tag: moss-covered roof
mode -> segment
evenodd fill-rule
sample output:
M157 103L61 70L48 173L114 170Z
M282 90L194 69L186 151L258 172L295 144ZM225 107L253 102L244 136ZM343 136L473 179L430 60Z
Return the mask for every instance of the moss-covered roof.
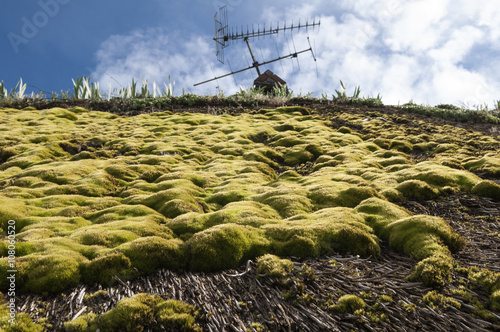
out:
M6 235L10 219L15 221L17 244L16 261L19 291L43 293L60 292L79 283L111 283L115 274L125 279L161 268L176 270L211 271L236 267L245 261L267 254L301 257L316 256L337 252L376 256L381 254L380 240L434 268L431 272L420 264L412 278L434 285L445 283L453 266L452 253L462 248L465 242L442 218L412 214L395 204L404 200L427 200L458 191L469 192L499 200L500 185L477 176L483 173L493 177L500 175L500 141L492 137L447 126L434 126L431 134L413 133L385 120L365 120L358 114L342 114L343 121L357 124L359 130L346 127L335 129L331 121L298 106L243 113L238 116L164 112L128 117L78 108L34 110L0 109L0 227L4 237L0 241L0 291L7 290L8 242ZM477 141L488 145L488 151L478 151Z

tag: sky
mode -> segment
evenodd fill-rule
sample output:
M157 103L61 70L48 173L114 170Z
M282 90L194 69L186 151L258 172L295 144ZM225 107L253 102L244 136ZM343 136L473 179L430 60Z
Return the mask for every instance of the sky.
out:
M410 101L427 105L450 104L469 107L492 106L500 97L500 7L492 0L310 0L306 1L284 0L169 0L122 0L118 1L76 0L3 0L0 15L0 80L12 89L21 77L28 86L28 92L72 90L72 80L86 75L99 82L104 94L110 89L128 86L132 80L174 84L174 94L191 93L209 95L220 93L230 95L252 86L258 72L254 69L197 86L193 84L251 66L252 61L246 44L239 40L226 47L224 64L217 61L214 38L214 14L223 6L227 6L228 26L233 29L267 27L316 20L322 21L319 29L305 29L283 32L266 38L250 39L252 49L259 63L309 48L308 38L314 54L306 52L293 59L286 59L261 67L272 71L286 81L295 95L331 98L342 79L350 95L358 85L363 96L374 97L380 94L385 105L403 104Z

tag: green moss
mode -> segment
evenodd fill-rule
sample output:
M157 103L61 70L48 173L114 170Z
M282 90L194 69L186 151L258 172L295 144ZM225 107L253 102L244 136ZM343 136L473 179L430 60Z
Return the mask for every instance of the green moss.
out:
M312 210L313 206L311 202L308 198L301 195L295 194L282 194L279 191L274 194L276 192L270 192L260 196L255 199L264 204L268 205L277 211L281 216L285 218L299 214L309 213Z
M143 205L131 205L121 204L121 205L109 207L93 213L88 214L84 217L90 220L94 223L99 224L106 223L111 221L122 220L137 217L142 217L150 215L159 215L156 211L150 208Z
M313 143L314 144L308 144L305 148L305 150L311 153L314 157L315 158L317 158L325 153L325 151L321 146L321 145Z
M460 309L461 305L459 302L450 297L445 296L441 294L436 291L430 291L423 297L423 301L433 309L435 310L441 308L445 309L451 306L456 307L454 308Z
M32 254L18 258L16 262L19 273L16 281L18 286L21 291L34 293L53 294L58 293L64 290L77 285L80 279L79 264L78 257L62 254L54 254L38 255ZM7 259L3 257L0 261L1 270L0 274L2 278L0 282L0 286L2 290L7 290L7 270L9 270L7 263Z
M139 217L127 220L120 220L112 222L108 222L100 227L98 226L94 226L97 228L109 230L128 231L132 232L141 237L156 236L161 237L165 239L171 239L173 236L173 232L167 227L163 224L159 224L159 222L163 222L163 219L157 219L156 216L149 216L145 217Z
M292 236L283 241L277 241L273 242L273 247L274 252L284 255L289 256L303 258L320 256L321 248L317 241L317 237L310 234L306 234L309 236L302 236L297 234L293 234Z
M294 266L293 262L287 259L281 259L277 256L269 254L267 254L257 258L257 274L265 274L270 277L279 279L284 280L288 275L293 270Z
M156 306L162 303L163 301L159 296L141 293L129 298L125 298L119 301L114 309L107 312L101 316L100 320L97 324L102 332L119 330L130 331L146 331L151 325L151 327L155 325L154 314Z
M422 200L430 200L435 198L439 195L439 191L433 188L424 181L416 180L408 180L399 184L396 188L404 196L409 199Z
M310 161L314 159L314 155L310 152L306 150L300 150L298 151L291 151L287 152L284 156L284 162L285 164L290 166L294 166L305 163L305 162Z
M423 142L425 143L420 143L414 144L413 149L416 151L427 152L433 150L437 145L437 143L431 142Z
M341 251L339 252L358 254L364 256L370 256L368 255L378 256L380 253L380 249L377 237L368 232L361 227L345 224L326 224L316 229L319 244L323 248L322 251L330 252L333 251Z
M291 114L296 113L296 112L301 114L302 115L310 115L310 111L306 108L297 106L291 106L289 107L280 107L275 109L275 112L283 113L287 113Z
M163 205L159 212L163 214L166 218L174 218L181 215L191 212L203 212L203 208L200 204L192 202L187 202L181 199L172 199Z
M334 159L325 162L319 163L316 161L313 171L315 172L319 170L324 167L335 167L341 164L342 164L342 162L337 160L332 160Z
M30 242L25 242L17 241L15 244L15 253L16 257L20 257L28 255L36 251L37 250L36 245ZM10 244L8 240L3 240L5 241L0 242L0 257L6 257L10 254L8 254L9 250L9 246Z
M381 196L376 189L369 187L365 187L361 186L359 187L353 187L340 191L338 197L339 205L341 206L354 208L360 203L366 199L373 197L381 198Z
M95 153L86 151L83 151L75 155L71 158L68 160L72 161L76 161L88 159L97 159L97 157Z
M302 145L307 143L306 141L298 137L296 132L284 132L274 136L272 146L277 147L287 147L289 148L298 145Z
M261 151L257 151L253 150L252 151L246 152L243 156L244 159L249 161L253 161L262 162L266 164L275 169L279 168L279 164L263 154Z
M78 117L75 113L65 109L59 108L54 108L50 109L44 110L41 112L47 115L54 115L59 118L67 119L73 121L77 121Z
M147 184L142 186L142 182L136 182L133 187L142 189L144 187L144 191L152 191L157 192L166 190L170 189L181 188L190 192L197 195L201 195L204 191L200 187L194 183L194 176L185 176L188 178L177 178L167 179L160 181L160 180L165 178L163 177L157 178L156 184Z
M500 273L485 269L482 269L476 272L471 269L468 274L469 280L484 287L491 293L495 291L500 290Z
M500 289L496 291L490 296L491 305L491 308L494 310L500 311Z
M147 237L142 237L130 242L125 243L117 247L116 250L125 254L130 260L132 266L145 273L150 273L160 268L164 268L174 270L180 270L183 266L184 262L183 241L176 239L166 239L156 236L149 236Z
M384 200L430 199L455 191L496 192L495 186L460 168L493 176L498 168L498 141L494 138L449 127L431 126L427 135L413 135L417 129L397 126L409 120L401 116L393 117L396 122L364 121L363 136L346 127L334 130L335 125L300 108L270 110L235 116L199 114L146 114L132 118L74 108L70 110L57 109L41 112L10 110L1 113L0 135L0 227L4 228L9 218L15 220L19 239L18 256L29 273L40 257L51 256L66 257L77 264L82 281L108 283L115 272L120 278L130 276L134 266L141 273L148 273L162 267L177 269L189 268L212 271L237 265L266 253L306 257L336 252L345 252L375 256L380 252L379 239L419 260L419 278L430 284L440 285L447 280L452 262L450 251L460 250L460 240L443 228L442 221L422 219ZM339 123L355 123L363 119L359 113L337 112ZM428 161L415 164L408 154L413 150L429 152ZM281 172L284 164L299 166L295 171ZM5 241L0 241L0 254L6 254ZM89 329L97 327L91 318L86 324Z
M87 113L91 112L90 111L84 108L80 107L76 106L78 107L74 107L67 110L69 111L76 114Z
M391 202L400 202L404 201L404 197L401 192L394 188L388 188L381 191L380 192L381 195L386 199Z
M123 180L129 182L138 178L139 174L140 173L133 171L130 167L122 165L112 165L105 168L105 171L114 177L118 179Z
M409 279L422 281L427 285L433 287L442 287L450 278L453 262L450 252L456 252L465 246L465 240L457 234L453 230L442 218L422 215L410 216L409 212L391 203L374 198L363 201L355 210L363 215L367 223L373 227L377 235L392 247L414 257L420 261Z
M104 285L110 284L115 275L121 276L129 270L131 266L130 260L121 252L110 252L87 262L83 262L80 266L82 281L89 285L99 284Z
M340 208L334 208L321 210L309 217L299 216L290 219L286 222L281 224L267 225L262 227L266 232L267 237L272 240L273 247L272 251L281 256L288 256L307 257L325 254L329 254L333 252L348 252L361 255L378 255L380 251L378 240L372 233L371 228L365 225L362 218L350 213L350 209Z
M435 288L442 288L447 282L451 281L451 272L453 269L453 260L451 256L446 254L438 253L421 261L415 266L414 271L409 277L409 280L414 281L420 281L424 283L424 285Z
M210 203L215 203L222 207L230 203L244 200L252 194L248 190L242 189L239 185L240 189L230 189L236 187L232 185L227 188L218 188L218 191L211 195L206 201Z
M277 163L283 163L284 161L283 154L280 152L275 150L270 147L264 146L265 147L258 148L257 151L261 151L264 156L268 158Z
M80 316L77 318L73 320L66 322L64 322L64 328L66 332L78 332L95 331L97 328L97 315L93 313L88 314Z
M500 201L500 185L499 185L492 181L488 180L484 180L479 182L472 188L471 192L476 195L480 196L487 197Z
M80 195L96 197L110 196L117 191L119 186L119 182L105 171L101 170L94 172L83 178L77 181L73 184Z
M391 149L395 149L399 151L401 151L407 153L411 152L413 150L413 146L409 141L405 140L392 140L390 147Z
M20 200L3 197L0 196L0 227L4 233L5 231L6 233L9 220L13 220L16 221L16 231L18 232L25 226L20 222L28 213L28 209L24 203Z
M84 227L73 233L70 238L75 240L84 245L89 245L87 246L95 245L104 246L109 248L113 248L118 246L123 243L129 242L138 238L138 235L130 231L121 229L114 230L106 229L106 227L94 226Z
M337 304L331 307L332 310L336 312L343 313L348 313L352 314L357 311L365 308L366 304L363 299L355 295L345 295L341 297L340 297Z
M439 144L433 151L433 153L440 154L446 152L450 152L452 153L459 149L459 146L456 144L452 144L442 143L444 144Z
M48 166L44 164L33 166L17 175L18 178L28 176L37 177L45 181L61 185L66 184L70 184L96 171L95 165L97 161L89 160L83 160L76 162L68 162L64 161L60 162L53 162Z
M352 130L348 127L343 126L343 127L338 128L337 131L343 133L347 134L351 134L352 132Z
M470 191L475 184L480 181L480 178L475 175L468 172L459 170L444 166L432 163L421 163L417 165L418 174L414 176L415 179L423 181L430 185L438 188L442 188L447 186L459 189L465 191Z
M52 230L44 228L34 228L36 229L22 230L24 231L20 233L15 237L21 241L32 241L40 239L51 238L49 237L55 236L55 234Z
M387 139L382 138L378 138L374 140L373 139L373 144L374 143L383 149L390 149L391 145L391 141Z
M490 176L496 177L500 176L500 157L493 155L487 155L479 159L474 158L468 160L464 160L463 165L467 170L478 173L484 173Z
M396 165L406 165L411 164L409 160L404 156L391 156L393 157L386 158L378 161L381 166L386 167Z
M175 300L168 300L155 306L155 315L156 321L166 327L180 331L187 331L200 332L203 330L196 323L196 319L200 316L199 312L194 306Z
M265 253L269 246L269 242L264 236L263 232L253 227L233 224L225 224L215 226L195 234L186 242L188 253L190 268L196 271L216 271L218 270L237 267L248 259L252 259Z
M4 294L0 293L0 330L7 332L41 332L49 329L49 326L44 326L40 324L35 324L27 313L14 312L8 307L8 303L4 297ZM8 321L14 318L14 324Z
M176 187L165 190L163 190L148 196L132 196L125 200L124 203L129 204L142 204L154 209L168 218L173 218L181 214L194 211L197 212L203 212L203 207L199 204L193 194L201 193L188 187Z
M390 246L395 248L415 257L418 261L442 251L441 243L445 245L451 252L456 252L465 246L465 240L456 233L453 230L442 218L423 215L417 215L392 222L383 230L381 234L383 238L388 238Z
M180 236L185 233L195 233L213 226L223 224L232 223L257 227L270 223L277 222L280 218L279 214L274 210L268 206L257 202L249 201L242 201L226 204L224 208L218 211L204 214L194 213L189 213L179 216L167 223L167 226Z

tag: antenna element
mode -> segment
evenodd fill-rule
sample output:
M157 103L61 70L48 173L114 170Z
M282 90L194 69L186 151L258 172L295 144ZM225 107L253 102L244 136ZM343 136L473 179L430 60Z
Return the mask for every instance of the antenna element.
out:
M273 35L283 32L304 29L308 32L309 27L313 29L321 24L315 18L311 24L307 19L305 24L301 24L299 19L299 25L294 25L292 20L291 26L287 26L286 21L282 27L279 23L274 28L271 23L268 30L264 24L262 28L259 24L256 31L254 25L252 25L251 31L247 25L246 33L241 26L241 31L236 28L229 28L228 23L227 6L223 6L214 14L215 34L213 39L216 45L216 55L219 62L224 63L224 49L237 40L242 40L246 43L253 61L252 65L246 68L239 70L195 84L195 86L210 82L215 80L254 68L261 77L260 66L288 58L297 58L298 54L306 52L311 52L315 61L317 61L310 43L308 49L297 51L293 53L260 63L256 59L250 45L250 39Z

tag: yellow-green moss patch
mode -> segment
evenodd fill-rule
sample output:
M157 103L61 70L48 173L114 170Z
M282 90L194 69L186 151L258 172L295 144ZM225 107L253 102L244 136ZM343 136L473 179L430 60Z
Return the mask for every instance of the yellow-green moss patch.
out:
M178 270L184 266L184 260L183 241L176 239L167 239L156 236L149 236L147 237L142 237L130 242L125 243L117 247L116 250L124 253L130 260L132 266L145 273L150 273L160 268L164 268L174 270Z
M413 216L407 211L389 202L433 199L459 190L498 199L498 185L493 181L484 181L472 172L494 178L498 175L498 142L491 137L442 126L432 126L427 134L413 134L413 130L403 130L389 121L366 121L358 114L336 113L342 127L335 131L332 121L311 114L311 110L295 107L218 116L195 113L157 113L128 117L77 108L68 109L56 108L40 111L29 108L22 110L5 109L0 114L0 228L5 235L9 220L15 220L20 277L19 290L48 293L61 291L80 282L110 284L115 274L123 280L161 268L213 271L233 267L265 254L305 257L337 252L377 256L380 252L379 239L419 261L413 277L437 287L447 281L454 264L450 254L460 249L463 244L442 219L425 216ZM97 328L94 316L88 315L71 325L75 329ZM174 323L177 318L166 305L157 319ZM6 266L8 241L0 240L0 265ZM191 326L192 319L181 315L177 319ZM47 267L52 264L63 273ZM397 121L408 121L399 115Z
M215 226L195 234L186 242L189 267L197 271L214 271L224 269L237 267L247 259L252 259L267 252L269 248L269 242L264 236L264 232L253 227L233 224L225 224Z

